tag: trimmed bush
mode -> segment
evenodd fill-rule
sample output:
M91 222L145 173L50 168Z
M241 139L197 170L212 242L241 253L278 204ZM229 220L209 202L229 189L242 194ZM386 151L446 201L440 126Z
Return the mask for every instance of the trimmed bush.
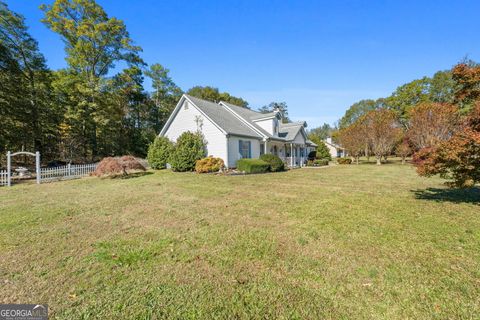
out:
M224 168L225 167L224 162L221 158L216 158L211 156L196 161L195 170L198 173L204 173L217 172Z
M337 158L337 163L340 164L351 164L352 162L353 161L349 158Z
M96 170L91 174L98 177L114 177L128 174L133 172L144 171L147 169L133 156L124 156L122 157L107 157L103 159L97 166Z
M331 155L329 150L325 143L323 141L319 141L318 144L316 151L316 159L325 159L332 160Z
M241 159L237 161L237 170L247 173L264 173L269 171L270 165L266 162L262 160L258 159Z
M329 164L329 160L327 159L317 159L313 160L308 160L307 162L307 166L327 166Z
M269 164L270 166L270 171L275 172L283 171L285 168L285 166L283 162L277 155L269 154L264 154L260 156L260 160L262 160Z
M206 144L203 137L202 133L193 133L188 131L181 134L178 138L176 142L174 151L169 158L169 162L171 166L173 171L181 172L192 171L195 169L196 161L201 159L205 157L205 150Z
M314 165L319 166L327 166L329 164L329 160L327 159L317 159L313 161Z
M165 137L161 137L157 136L152 144L151 143L148 149L147 159L150 167L157 170L166 168L166 165L170 156L174 150L174 145L169 139Z

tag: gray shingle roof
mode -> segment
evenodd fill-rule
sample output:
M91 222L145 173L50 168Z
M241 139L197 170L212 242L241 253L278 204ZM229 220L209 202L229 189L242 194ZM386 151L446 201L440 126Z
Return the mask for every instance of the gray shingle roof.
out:
M191 96L185 94L185 97L193 103L214 122L226 132L233 135L247 136L260 139L264 137L254 131L256 130L270 139L282 141L290 141L294 139L306 123L303 121L287 123L279 123L279 136L273 136L257 124L254 120L275 116L275 113L261 113L242 107L225 102L219 104ZM245 120L249 125L246 124L237 117L238 116ZM229 111L225 106L226 106L234 112ZM238 114L236 116L232 113ZM251 127L256 128L254 130Z
M239 120L234 116L230 112L220 105L213 102L208 101L194 97L189 95L184 95L192 102L203 112L216 124L229 134L252 137L257 138L261 138L261 136L248 126Z
M285 140L289 141L295 139L296 136L303 126L303 123L285 123L287 124L281 123L279 127L279 136L285 138Z
M246 120L254 127L263 134L268 137L273 139L282 140L281 138L275 137L266 131L264 129L254 122L251 120L267 117L270 115L274 115L274 113L264 114L245 108L228 103L222 101L223 104L227 106L244 119Z

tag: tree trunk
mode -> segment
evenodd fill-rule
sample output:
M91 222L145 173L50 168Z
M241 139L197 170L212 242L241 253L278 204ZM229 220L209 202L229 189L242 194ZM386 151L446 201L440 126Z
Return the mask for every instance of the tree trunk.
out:
M359 162L359 156L357 156L356 159L356 163L358 166Z
M405 156L402 156L402 165L406 164L405 163Z
M381 165L381 156L377 156L376 159L376 163L377 165Z

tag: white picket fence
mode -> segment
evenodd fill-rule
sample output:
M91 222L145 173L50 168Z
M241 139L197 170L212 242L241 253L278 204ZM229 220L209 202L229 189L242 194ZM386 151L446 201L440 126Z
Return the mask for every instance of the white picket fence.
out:
M91 172L95 171L97 164L93 164L73 165L67 164L69 165L64 166L49 168L40 168L40 182L48 182L58 180L62 180L78 178L89 175Z
M8 175L6 170L0 170L0 186L7 186L8 184Z

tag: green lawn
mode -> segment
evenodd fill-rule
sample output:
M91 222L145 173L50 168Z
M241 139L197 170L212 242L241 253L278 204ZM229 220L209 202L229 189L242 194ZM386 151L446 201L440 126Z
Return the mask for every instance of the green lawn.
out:
M393 164L378 166L365 164L315 169L300 169L282 173L244 176L218 176L164 171L129 179L105 179L91 178L40 185L22 185L0 189L0 303L48 303L54 318L65 319L87 318L150 319L176 318L305 319L479 319L480 312L480 191L447 191L438 178L419 178L412 167Z

